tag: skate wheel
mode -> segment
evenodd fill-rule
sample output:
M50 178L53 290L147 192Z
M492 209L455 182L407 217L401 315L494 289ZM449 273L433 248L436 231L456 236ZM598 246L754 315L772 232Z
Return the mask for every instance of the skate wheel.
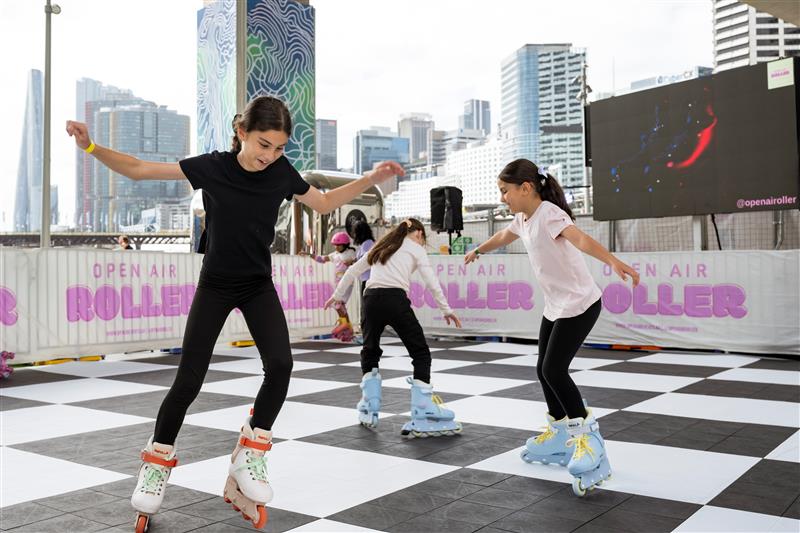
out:
M149 521L149 517L145 515L139 515L136 520L135 525L135 533L144 533L148 531Z
M229 498L225 497L224 499L225 503L231 504L232 502Z
M243 518L247 521L251 521L251 517L249 515L243 514Z
M240 512L241 510L240 508L235 505L232 505L233 509L237 512Z
M574 478L572 484L572 488L575 495L579 497L582 497L586 495L586 489L582 487L581 483L580 478Z
M268 517L267 511L265 507L258 505L257 508L259 515L257 519L252 520L252 524L256 529L260 529L264 527L267 523Z

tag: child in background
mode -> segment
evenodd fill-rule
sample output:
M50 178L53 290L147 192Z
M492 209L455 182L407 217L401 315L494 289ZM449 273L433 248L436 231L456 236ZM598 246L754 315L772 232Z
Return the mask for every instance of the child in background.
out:
M419 220L411 218L401 223L386 235L363 257L346 272L333 295L326 303L325 308L342 302L357 276L371 268L364 295L364 342L361 352L362 398L357 405L360 423L368 427L377 427L381 403L381 378L378 368L381 355L380 340L383 331L387 325L395 330L409 353L413 366L413 378L408 376L407 381L411 386L411 421L404 425L401 432L406 437L420 437L454 435L461 432L462 427L451 410L444 408L441 399L433 393L431 382L431 354L423 331L410 304L407 294L410 286L410 277L415 271L419 272L427 288L433 295L446 322L460 328L460 320L449 306L433 270L424 247L426 240L425 229Z
M339 283L347 270L356 260L356 250L350 244L350 238L346 232L341 231L334 234L330 242L335 246L335 251L324 256L320 255L314 256L314 260L320 263L333 262L335 270L335 278L337 283ZM332 331L333 336L343 342L350 342L353 338L353 330L345 304L349 299L352 292L352 285L335 308L339 317L337 323Z

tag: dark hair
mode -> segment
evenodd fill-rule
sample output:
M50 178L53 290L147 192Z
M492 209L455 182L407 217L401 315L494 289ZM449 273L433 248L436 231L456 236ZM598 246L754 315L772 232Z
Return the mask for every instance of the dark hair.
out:
M539 167L532 162L526 159L517 159L506 165L497 178L501 181L512 184L521 185L526 182L532 185L543 201L548 201L554 204L567 213L572 220L576 220L566 200L563 190L558 182L554 177L547 173L544 176L539 173Z
M412 232L417 230L422 231L423 238L426 238L425 229L419 220L413 218L409 218L402 222L392 230L381 238L368 253L368 263L373 266L377 261L384 265L402 245L405 238Z
M233 135L231 152L238 153L241 149L241 143L238 137L238 126L246 132L253 131L281 131L291 137L292 125L291 116L287 107L280 99L268 96L261 96L249 101L243 113L235 115L232 121Z
M354 244L358 245L362 244L368 240L375 240L372 230L370 226L367 222L362 220L362 221L357 222L353 228L353 240Z

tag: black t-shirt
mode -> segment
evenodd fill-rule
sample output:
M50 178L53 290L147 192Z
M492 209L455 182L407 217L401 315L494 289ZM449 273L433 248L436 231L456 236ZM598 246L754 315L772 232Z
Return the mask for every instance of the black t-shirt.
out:
M215 152L185 159L178 163L194 189L204 189L203 198L206 215L206 244L203 269L209 272L230 277L271 276L271 259L269 248L274 238L278 209L284 199L291 200L293 196L305 194L311 188L283 155L263 171L249 172L241 167L234 152Z

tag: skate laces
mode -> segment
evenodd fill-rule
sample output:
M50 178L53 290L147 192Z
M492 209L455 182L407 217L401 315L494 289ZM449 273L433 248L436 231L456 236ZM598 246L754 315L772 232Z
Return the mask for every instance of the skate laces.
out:
M250 470L254 480L267 482L266 459L266 455L253 454L249 451L245 451L247 458L244 464L236 469L236 471L246 469Z
M571 446L575 445L575 450L573 456L573 460L579 459L588 453L591 458L595 460L595 454L589 443L589 434L583 434L571 438L566 441L567 446Z
M142 487L140 491L145 493L160 494L160 489L162 484L166 477L166 471L160 467L148 465L145 468L145 474Z
M539 428L544 430L544 432L534 438L534 441L538 444L540 444L548 440L549 440L555 436L555 432L553 430L552 426L549 425L541 428Z

